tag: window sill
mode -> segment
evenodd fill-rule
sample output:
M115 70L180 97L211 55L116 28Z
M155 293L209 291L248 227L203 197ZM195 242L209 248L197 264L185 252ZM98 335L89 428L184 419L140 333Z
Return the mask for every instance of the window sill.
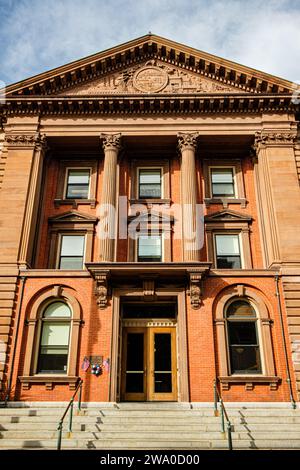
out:
M54 199L54 206L57 207L61 206L62 205L73 205L71 206L75 209L77 208L79 204L88 205L90 205L92 209L96 207L96 199Z
M250 374L240 375L236 375L219 377L219 381L223 390L229 390L232 384L245 384L245 390L253 390L255 384L268 384L271 390L277 390L278 386L281 381L281 378L277 376L269 376L258 374L254 374L250 375Z
M222 204L224 208L228 208L229 203L230 204L240 204L242 208L246 208L247 201L246 198L231 198L221 197L219 198L214 197L210 198L204 198L204 202L206 207L208 207L213 204Z
M136 199L131 199L129 200L130 204L144 204L148 206L152 206L153 204L157 205L157 204L170 206L171 202L171 199L169 198L162 199L158 198L148 198L142 199L144 198L138 198Z
M51 374L46 375L40 374L30 376L19 376L18 378L22 385L22 390L29 390L32 384L45 384L45 390L52 390L54 384L69 384L69 390L75 390L77 383L79 379L79 376L70 376L62 374L61 375Z

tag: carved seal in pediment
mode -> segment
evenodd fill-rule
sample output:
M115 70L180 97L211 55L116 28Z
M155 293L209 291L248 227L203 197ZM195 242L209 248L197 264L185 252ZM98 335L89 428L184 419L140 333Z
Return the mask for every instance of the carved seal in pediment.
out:
M141 68L136 71L133 77L133 86L138 90L142 92L158 92L163 90L167 86L169 78L167 72L163 69L155 65L147 65Z

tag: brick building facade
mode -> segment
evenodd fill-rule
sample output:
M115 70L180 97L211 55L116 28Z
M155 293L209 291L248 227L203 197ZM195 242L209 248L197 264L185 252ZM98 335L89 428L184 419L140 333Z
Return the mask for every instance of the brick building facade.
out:
M143 37L7 87L0 109L2 128L0 135L0 289L1 391L3 398L15 401L68 401L81 376L83 380L83 400L87 402L144 401L208 402L213 400L213 383L216 378L225 402L280 402L299 401L300 369L297 350L300 337L300 228L298 103L292 99L294 88L292 83L153 35ZM92 373L95 365L101 366L99 375Z

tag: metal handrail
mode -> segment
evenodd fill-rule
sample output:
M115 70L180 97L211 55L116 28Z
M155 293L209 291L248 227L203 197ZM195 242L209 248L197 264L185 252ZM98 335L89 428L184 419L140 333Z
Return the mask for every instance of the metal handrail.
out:
M57 428L58 432L57 446L57 450L61 450L62 434L63 430L63 426L64 420L70 408L69 421L68 430L70 433L72 432L73 416L74 400L79 390L78 399L78 408L79 412L81 409L82 387L83 381L80 377L80 379L76 387L75 391L66 408L60 420Z
M224 435L225 433L225 419L226 419L227 426L226 424L227 431L228 447L229 450L233 450L232 437L232 427L231 422L229 418L222 398L218 390L217 384L217 380L215 378L214 383L214 412L215 416L219 416L218 403L220 403L221 413L221 431Z

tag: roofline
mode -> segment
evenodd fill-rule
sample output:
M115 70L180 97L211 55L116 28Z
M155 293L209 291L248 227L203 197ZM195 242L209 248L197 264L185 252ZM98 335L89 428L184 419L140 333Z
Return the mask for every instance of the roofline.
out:
M183 44L151 33L139 37L85 57L54 68L36 75L27 78L9 85L5 88L1 92L9 93L18 89L35 84L41 80L46 80L51 76L55 76L66 72L75 67L85 66L93 62L93 60L106 57L120 52L124 47L129 48L133 47L151 40L151 39L171 48L175 48L179 49L183 52L190 54L200 55L203 59L213 62L217 62L221 66L230 67L235 71L247 74L254 74L258 79L276 81L280 83L280 85L291 89L295 88L294 82L285 79L241 64L203 51Z

